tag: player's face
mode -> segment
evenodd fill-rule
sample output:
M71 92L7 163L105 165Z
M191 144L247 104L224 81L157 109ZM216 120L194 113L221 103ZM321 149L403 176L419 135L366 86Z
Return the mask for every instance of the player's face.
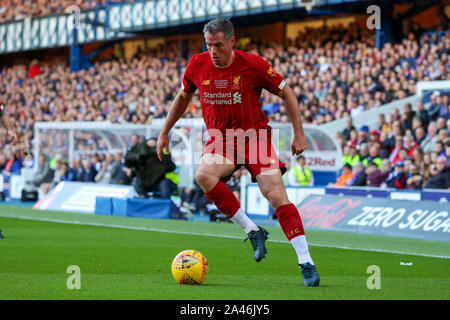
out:
M235 38L233 37L227 40L225 37L223 32L219 32L215 34L210 34L212 33L206 32L205 38L207 49L209 53L214 64L219 67L223 67L227 66L231 63L232 59L232 54Z

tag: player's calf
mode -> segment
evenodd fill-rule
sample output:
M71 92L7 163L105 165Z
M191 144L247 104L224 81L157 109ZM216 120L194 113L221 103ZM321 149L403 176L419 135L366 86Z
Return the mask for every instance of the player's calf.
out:
M318 286L320 281L319 275L309 252L309 248L307 243L301 218L297 208L291 203L279 207L276 211L276 214L282 229L288 239L293 246L297 254L299 264L303 277L303 282L305 286Z

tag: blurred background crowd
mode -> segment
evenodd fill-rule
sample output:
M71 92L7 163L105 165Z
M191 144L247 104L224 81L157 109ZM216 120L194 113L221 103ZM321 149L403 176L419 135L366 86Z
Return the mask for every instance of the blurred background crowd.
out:
M447 188L449 184L438 179L448 167L450 156L449 136L450 129L449 96L438 92L433 94L429 103L410 106L401 114L396 110L391 114L380 115L378 130L369 131L367 127L355 128L351 119L364 111L415 94L417 81L450 80L450 32L440 37L421 37L423 31L417 23L405 27L403 41L385 45L381 50L376 47L373 33L354 24L347 26L308 28L294 39L288 39L283 43L265 42L258 38L244 37L237 43L239 48L260 55L271 63L276 71L285 77L296 93L304 123L319 125L338 119L346 118L347 128L337 136L344 154L344 171L350 179L337 180L337 185L364 185L403 188ZM8 145L3 131L0 135L0 172L17 174L22 167L32 167L36 161L44 161L55 173L49 184L62 180L116 183L127 183L122 154L104 155L100 153L89 159L77 159L69 164L52 152L52 159L34 159L32 153L34 141L33 131L34 123L40 121L58 122L69 121L109 121L113 123L151 124L154 119L165 117L177 92L188 60L179 56L177 43L169 43L144 51L140 50L131 58L118 57L107 61L96 61L91 68L71 73L65 60L54 58L32 61L27 65L5 65L0 71L0 98L6 104L19 138L19 144ZM0 0L0 21L61 12L68 6L64 1L20 0L16 1ZM286 109L279 98L264 91L261 98L262 108L270 121L286 123L290 121ZM199 98L196 94L184 117L201 119L202 115ZM102 1L74 1L83 8L93 8L106 3ZM67 141L59 137L51 147L60 150L67 147ZM101 143L94 141L82 147L102 151ZM448 21L444 20L438 29L448 29ZM366 179L354 178L361 172L367 175ZM374 172L383 175L372 180Z

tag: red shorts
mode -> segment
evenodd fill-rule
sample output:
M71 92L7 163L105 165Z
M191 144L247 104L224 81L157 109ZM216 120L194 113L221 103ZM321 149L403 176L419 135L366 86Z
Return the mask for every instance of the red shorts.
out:
M218 131L214 131L212 135L210 130L210 138L207 143L204 151L202 155L209 153L214 154L218 154L232 161L235 166L235 172L244 165L251 174L252 182L256 182L256 176L262 172L273 169L280 169L282 175L287 171L285 164L280 161L272 144L271 140L272 136L271 127L256 130L252 129L244 131L243 130L228 134L223 134ZM228 181L231 175L221 180Z

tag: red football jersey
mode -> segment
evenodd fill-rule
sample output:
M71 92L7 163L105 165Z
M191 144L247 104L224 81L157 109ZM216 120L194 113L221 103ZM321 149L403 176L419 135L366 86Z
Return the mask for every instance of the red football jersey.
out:
M183 79L182 87L185 92L192 93L199 89L203 116L207 129L217 129L224 133L229 129L259 129L267 127L268 119L262 110L260 102L260 96L263 88L274 94L278 94L283 88L285 84L283 77L276 73L267 61L256 55L234 49L234 59L230 66L223 68L216 67L212 62L209 52L193 55L188 64Z

